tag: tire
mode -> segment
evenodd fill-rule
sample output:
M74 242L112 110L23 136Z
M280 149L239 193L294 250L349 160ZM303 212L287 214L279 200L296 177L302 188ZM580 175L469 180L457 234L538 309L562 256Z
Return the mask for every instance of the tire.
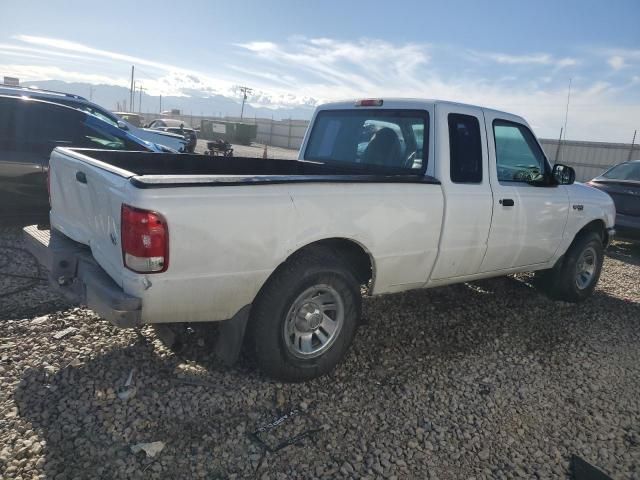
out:
M270 377L289 382L299 382L319 377L331 371L344 357L355 335L361 312L360 286L349 269L340 263L338 258L331 250L319 247L293 256L278 269L262 289L253 305L249 323L249 333L259 368Z
M604 256L604 250L601 237L597 233L589 232L576 238L564 256L563 260L552 269L541 272L538 276L548 294L554 299L575 303L583 301L592 294L600 277Z

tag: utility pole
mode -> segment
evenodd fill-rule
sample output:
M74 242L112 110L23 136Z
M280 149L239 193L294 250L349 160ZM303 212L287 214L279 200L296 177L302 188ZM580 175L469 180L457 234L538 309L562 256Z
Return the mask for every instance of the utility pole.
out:
M142 95L143 89L142 85L140 85L139 90L139 113L142 113Z
M134 96L135 91L134 80L134 67L132 64L131 71L131 78L130 95L129 106L131 111L133 112Z
M90 96L89 100L92 101L93 94L94 88L91 84L89 87L89 98Z
M239 86L238 89L243 95L241 111L240 119L242 120L243 119L243 115L245 103L248 97L248 94L251 94L254 90L250 88L245 86Z
M161 115L162 111L162 94L160 94L159 99L159 112Z

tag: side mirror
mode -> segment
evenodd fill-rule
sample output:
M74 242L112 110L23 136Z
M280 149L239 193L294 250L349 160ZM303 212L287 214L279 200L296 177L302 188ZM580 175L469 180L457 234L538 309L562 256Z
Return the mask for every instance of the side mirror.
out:
M127 131L129 130L129 128L126 123L122 121L118 121L117 124L120 129Z
M556 182L560 185L569 185L574 183L576 175L575 170L571 167L561 164L555 164L552 171L552 175Z

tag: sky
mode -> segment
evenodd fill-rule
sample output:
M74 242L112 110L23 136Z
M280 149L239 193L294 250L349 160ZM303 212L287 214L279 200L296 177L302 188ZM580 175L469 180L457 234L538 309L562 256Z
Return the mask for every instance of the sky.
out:
M635 129L640 129L640 0L576 1L403 1L352 0L260 1L233 0L174 2L156 1L0 1L0 75L17 76L23 81L55 80L129 86L131 65L136 65L136 77L149 95L220 96L238 97L237 85L245 85L254 89L248 101L256 107L280 108L311 107L330 100L369 97L410 97L452 100L504 110L524 116L540 137L557 138L564 124L569 82L571 87L566 133L568 139L630 143Z

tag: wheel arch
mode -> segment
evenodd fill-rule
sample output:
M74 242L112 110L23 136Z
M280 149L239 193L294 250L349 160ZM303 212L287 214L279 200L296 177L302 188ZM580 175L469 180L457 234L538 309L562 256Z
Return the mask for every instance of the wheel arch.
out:
M580 238L590 233L595 233L599 235L603 244L603 246L608 244L609 239L605 221L601 219L595 219L588 222L577 231L566 248L556 261L553 268L558 268L563 264L566 254Z
M586 224L577 232L572 241L571 245L573 245L577 239L588 233L597 233L600 237L603 243L603 245L607 245L609 241L607 229L604 220L600 219L596 219L591 221Z
M315 249L324 250L328 250L339 258L351 271L360 284L368 284L370 280L372 288L376 277L376 269L374 257L368 249L361 243L351 238L339 237L330 237L322 239L315 240L299 247L290 253L283 259L265 282L266 285L272 277L285 265L294 257Z

